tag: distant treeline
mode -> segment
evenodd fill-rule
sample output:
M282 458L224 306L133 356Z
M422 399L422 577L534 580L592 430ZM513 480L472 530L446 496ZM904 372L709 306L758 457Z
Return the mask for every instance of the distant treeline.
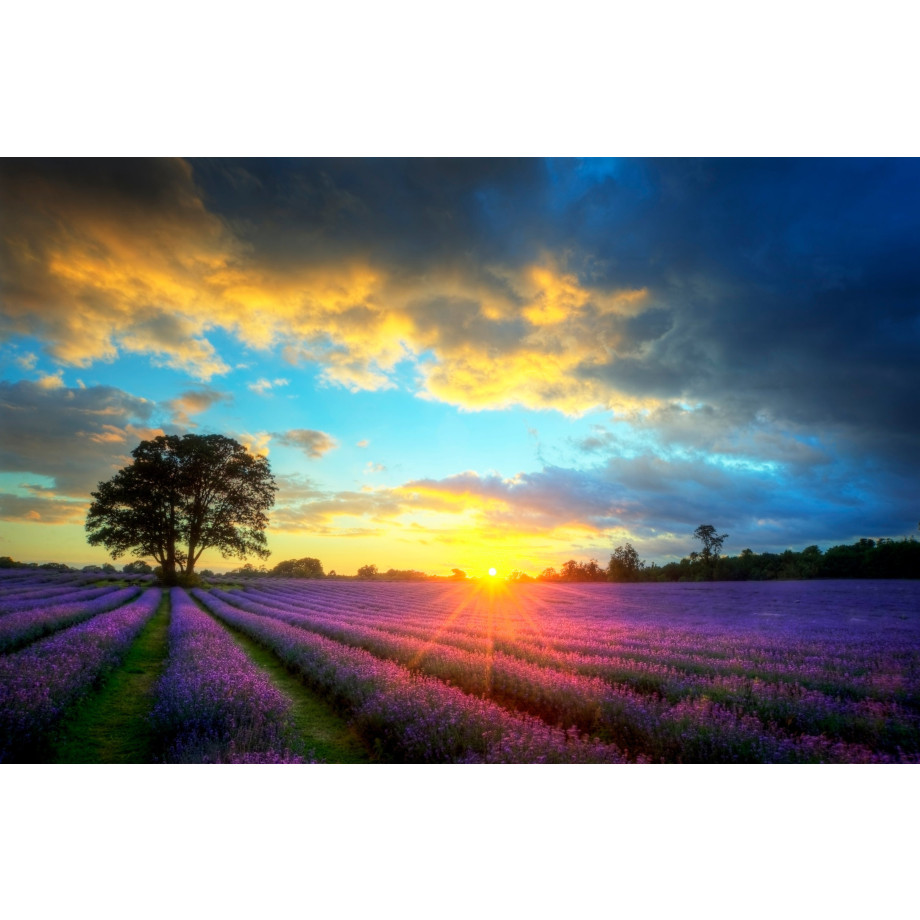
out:
M737 556L720 555L721 539L709 525L702 526L710 532L698 537L705 542L701 553L693 552L678 562L646 564L629 543L614 550L606 567L602 567L594 558L585 563L570 559L558 570L550 566L534 577L515 569L508 578L515 582L675 582L823 579L920 579L920 542L914 539L861 539L854 544L834 546L823 552L816 544L799 551L787 550L782 553L756 553L746 548ZM417 570L391 568L382 572L374 565L360 566L356 576L337 575L335 571L325 572L319 559L311 557L281 561L270 569L248 563L227 573L228 577L253 578L260 577L358 579L380 581L420 581L445 579ZM1 556L0 568L28 568L67 572L114 574L117 570L110 564L74 569L62 563L20 563L7 556ZM144 561L137 560L124 566L121 571L128 574L159 573ZM453 569L449 580L463 580L468 577L463 570ZM200 576L214 578L216 573L205 569Z
M270 569L263 566L256 567L248 563L239 568L226 573L227 576L246 578L263 577L306 578L353 578L381 580L420 581L435 578L421 571L390 569L381 573L374 564L359 568L356 576L338 575L335 570L325 573L321 561L312 557L305 557L300 559L293 559L280 562ZM466 576L461 573L461 578ZM455 569L454 573L460 571Z
M633 582L669 582L720 581L871 578L876 579L920 578L920 543L913 539L864 539L853 544L833 546L824 552L815 544L800 551L787 550L782 553L756 553L746 548L737 556L708 555L693 553L677 562L646 565L628 543L614 551L606 568L601 568L595 559L584 564L570 559L559 571L547 568L535 579L518 572L512 574L512 580L522 581L575 582L598 581Z

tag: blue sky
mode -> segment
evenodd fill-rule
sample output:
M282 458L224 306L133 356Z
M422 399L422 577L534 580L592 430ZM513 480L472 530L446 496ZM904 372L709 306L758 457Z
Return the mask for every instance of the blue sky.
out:
M572 557L605 561L613 548L629 540L648 561L678 558L693 549L692 531L702 522L729 533L727 552L778 550L916 532L918 416L920 167L912 160L470 160L4 161L0 166L4 226L0 248L0 553L28 561L103 562L100 551L86 546L82 525L92 488L126 463L139 440L160 432L222 432L267 455L281 486L268 535L273 562L308 555L345 574L366 563L434 572L520 568L534 572ZM203 561L216 569L240 564L217 556Z

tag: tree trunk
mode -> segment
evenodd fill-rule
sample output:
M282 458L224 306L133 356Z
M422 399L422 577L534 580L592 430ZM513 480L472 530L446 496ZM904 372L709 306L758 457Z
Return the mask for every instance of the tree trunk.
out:
M162 565L162 574L161 579L164 585L169 586L176 586L179 581L178 574L176 568L176 562L174 558L168 558Z

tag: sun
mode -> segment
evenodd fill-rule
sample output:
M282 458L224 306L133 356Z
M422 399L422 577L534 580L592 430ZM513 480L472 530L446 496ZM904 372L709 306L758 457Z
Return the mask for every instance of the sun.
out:
M492 578L496 575L496 570L494 567L490 567L492 568L489 568L488 573Z

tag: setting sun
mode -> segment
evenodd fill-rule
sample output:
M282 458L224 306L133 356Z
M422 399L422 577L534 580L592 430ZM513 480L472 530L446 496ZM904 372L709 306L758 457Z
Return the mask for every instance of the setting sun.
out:
M496 575L496 568L492 567L488 569L488 574L493 577Z

